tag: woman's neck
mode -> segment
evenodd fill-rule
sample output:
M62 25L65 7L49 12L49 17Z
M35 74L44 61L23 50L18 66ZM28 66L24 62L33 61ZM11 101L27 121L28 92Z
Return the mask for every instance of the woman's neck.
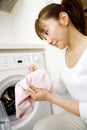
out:
M78 31L75 27L71 26L69 30L70 34L69 35L70 39L69 40L70 42L69 47L72 51L73 50L82 46L87 46L87 36L84 35Z

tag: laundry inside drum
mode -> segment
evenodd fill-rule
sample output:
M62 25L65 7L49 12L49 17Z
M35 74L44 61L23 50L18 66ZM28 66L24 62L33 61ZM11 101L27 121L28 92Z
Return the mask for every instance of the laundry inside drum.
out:
M15 105L15 85L13 86L11 86L6 89L3 93L1 97L1 100L4 104L6 110L9 117L12 116L14 116L16 114Z

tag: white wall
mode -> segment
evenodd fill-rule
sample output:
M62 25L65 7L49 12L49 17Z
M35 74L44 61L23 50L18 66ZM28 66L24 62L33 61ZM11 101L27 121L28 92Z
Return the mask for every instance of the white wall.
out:
M42 42L37 36L34 29L34 24L35 20L37 17L37 15L39 11L42 7L46 5L44 1L38 0L39 1L31 0L33 1L27 0L22 0L22 1L20 0L16 6L13 11L13 13L15 16L15 23L16 33L17 39L17 43L21 44L22 43L29 43L27 44L32 43L41 43L39 42L43 43Z
M61 3L61 0L53 0L55 4L56 3Z
M11 45L14 41L15 44L14 40L15 42L15 37L14 33L15 35L14 21L14 16L10 14L2 12L0 12L0 44L9 44L10 43Z

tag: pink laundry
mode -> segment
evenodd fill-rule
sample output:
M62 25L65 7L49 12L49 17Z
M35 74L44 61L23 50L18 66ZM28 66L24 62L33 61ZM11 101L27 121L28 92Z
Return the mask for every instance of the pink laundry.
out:
M22 119L28 115L33 111L34 107L34 102L29 96L27 93L25 93L24 89L30 89L29 86L32 85L36 86L36 87L45 89L51 92L52 92L53 86L51 81L47 73L44 69L37 69L37 70L33 72L28 75L23 79L16 84L15 89L15 100L16 112L16 116L18 119Z

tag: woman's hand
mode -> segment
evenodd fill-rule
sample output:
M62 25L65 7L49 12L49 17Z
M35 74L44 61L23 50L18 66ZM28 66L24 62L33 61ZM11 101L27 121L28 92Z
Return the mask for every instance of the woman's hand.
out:
M25 90L26 93L29 94L30 97L35 101L49 101L50 100L50 96L53 95L48 91L44 89L33 87L35 86L30 86L30 87L32 90L31 91L26 89Z
M38 69L37 68L36 66L32 64L33 65L31 65L28 67L31 72L33 72Z

